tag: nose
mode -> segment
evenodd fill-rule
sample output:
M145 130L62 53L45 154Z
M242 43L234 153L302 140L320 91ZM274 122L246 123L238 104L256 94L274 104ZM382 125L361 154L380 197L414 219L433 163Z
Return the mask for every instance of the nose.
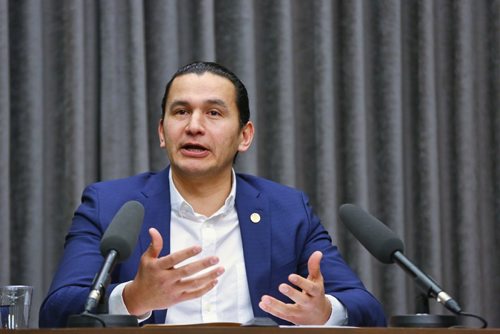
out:
M189 121L186 126L186 131L191 134L193 135L195 134L199 134L204 132L204 127L203 116L202 112L198 111L194 111L191 115L189 119Z

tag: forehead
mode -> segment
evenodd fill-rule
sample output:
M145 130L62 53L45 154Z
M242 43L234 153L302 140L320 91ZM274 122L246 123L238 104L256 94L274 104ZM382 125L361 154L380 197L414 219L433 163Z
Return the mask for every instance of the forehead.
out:
M218 99L222 100L229 105L236 104L236 89L231 81L227 78L208 72L201 74L191 73L180 75L174 79L171 85L167 100L167 105L174 101L181 100L189 102Z

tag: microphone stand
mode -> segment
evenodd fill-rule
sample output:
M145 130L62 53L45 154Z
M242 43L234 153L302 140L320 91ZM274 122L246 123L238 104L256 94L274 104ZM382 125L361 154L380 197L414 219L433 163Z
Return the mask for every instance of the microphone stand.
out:
M431 296L444 305L451 311L456 314L460 314L461 310L460 306L440 288L434 280L423 272L404 256L400 251L396 251L392 256L394 262L415 279L417 286L423 292L417 293L416 302L416 314L391 316L390 321L390 326L397 327L421 327L444 328L458 325L458 320L456 316L452 315L433 315L429 314L429 304L428 300Z
M458 325L458 317L453 315L437 315L429 314L429 297L424 293L418 293L416 297L416 314L397 315L391 316L389 320L389 327L408 327L431 328L444 328L456 326Z
M88 298L85 304L84 311L80 314L72 315L68 318L67 327L138 327L138 321L136 317L129 315L125 315L109 314L108 303L106 292L106 288L109 284L110 280L110 274L115 266L118 255L117 250L111 250L105 260L101 269L96 275ZM96 313L92 312L96 309Z
M103 287L101 291L103 298L101 298L97 307L97 313L92 313L86 310L80 314L71 315L68 319L67 327L94 327L98 328L105 327L139 327L137 317L130 315L109 314L107 299L105 295L105 288Z

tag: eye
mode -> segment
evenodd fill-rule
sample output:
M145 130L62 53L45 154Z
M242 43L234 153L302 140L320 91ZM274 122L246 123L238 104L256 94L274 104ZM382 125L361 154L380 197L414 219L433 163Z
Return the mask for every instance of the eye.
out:
M173 112L174 115L178 115L183 116L181 115L185 115L189 112L185 109L177 109L173 111Z
M208 111L208 115L212 117L217 117L222 115L222 114L219 110L213 109Z

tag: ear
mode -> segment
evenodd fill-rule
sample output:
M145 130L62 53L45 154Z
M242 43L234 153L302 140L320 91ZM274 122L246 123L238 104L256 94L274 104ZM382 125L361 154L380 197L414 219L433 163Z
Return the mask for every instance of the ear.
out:
M164 122L163 118L162 117L159 121L158 129L158 133L159 137L160 145L161 148L165 148L166 144L165 143L165 136L163 124Z
M247 151L250 147L254 136L254 127L252 122L248 121L241 130L240 135L240 143L238 147L238 152L243 152Z

